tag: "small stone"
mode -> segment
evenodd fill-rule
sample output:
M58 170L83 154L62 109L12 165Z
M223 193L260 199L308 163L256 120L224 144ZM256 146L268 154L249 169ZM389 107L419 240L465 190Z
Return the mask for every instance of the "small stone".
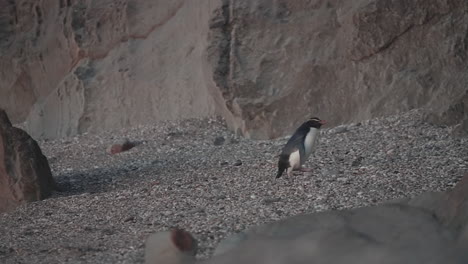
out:
M125 217L124 222L126 222L132 221L136 218L134 216L130 216L126 218Z
M195 209L188 211L188 213L189 215L199 213L204 213L205 211L205 209L203 208L195 208Z
M87 232L91 232L95 230L93 227L89 226L84 226L83 230Z
M316 200L325 200L326 198L326 197L322 195L318 195L317 197L316 195ZM313 196L310 194L306 195L309 197L309 195Z
M274 197L272 198L265 198L263 201L263 203L267 205L270 204L280 201L282 199L279 197Z
M351 165L352 167L356 167L360 165L361 165L362 161L364 158L361 156L358 157L353 161Z
M235 166L239 166L242 165L242 161L241 160L237 160L233 165Z
M157 159L154 160L152 160L151 163L152 165L156 165L161 163L163 162Z
M316 206L315 205L315 210L318 211L322 211L329 210L329 206L325 204L320 204Z
M344 125L340 126L337 127L333 129L335 130L333 132L336 134L344 133L348 131L348 127Z
M217 137L216 137L213 143L215 146L219 146L224 144L225 140L225 138L221 136Z
M132 142L127 139L126 139L121 143L117 143L112 145L108 148L107 152L112 155L116 154L129 150L137 145L135 144L137 143Z
M172 211L166 210L168 211L163 211L162 213L164 216L168 216L172 214Z
M216 197L217 200L221 200L226 199L226 195L220 195Z
M113 235L117 232L115 230L108 228L102 230L102 234L107 235Z

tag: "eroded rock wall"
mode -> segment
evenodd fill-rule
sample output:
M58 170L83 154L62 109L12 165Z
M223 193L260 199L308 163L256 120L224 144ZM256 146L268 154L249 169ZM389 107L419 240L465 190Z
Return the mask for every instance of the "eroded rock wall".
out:
M256 138L271 138L289 133L307 117L316 116L329 120L331 125L401 112L414 108L427 107L429 112L442 113L459 100L467 90L468 10L466 1L390 1L382 0L338 1L294 1L278 0L226 1L211 23L212 30L210 35L209 60L213 67L214 79L225 103L225 114L232 127L246 136Z
M87 0L81 1L64 0L58 1L18 1L3 3L2 23L5 27L1 45L1 78L0 104L6 108L15 123L26 120L26 127L34 137L49 138L73 135L81 132L114 129L167 119L177 119L210 115L214 113L214 103L206 88L203 71L200 66L203 52L206 46L209 18L216 5L215 1L142 1L134 0L116 1L112 0L98 1Z
M202 0L198 1L90 0L75 1L71 0L43 1L13 0L0 2L0 106L4 107L14 123L26 121L27 130L35 138L50 138L73 135L87 131L109 130L164 120L222 114L232 129L249 138L272 138L288 134L307 117L319 116L333 125L397 113L414 108L426 107L432 122L458 126L461 131L468 130L468 121L464 97L467 93L468 2L461 0L418 0L414 1L360 0L296 0Z

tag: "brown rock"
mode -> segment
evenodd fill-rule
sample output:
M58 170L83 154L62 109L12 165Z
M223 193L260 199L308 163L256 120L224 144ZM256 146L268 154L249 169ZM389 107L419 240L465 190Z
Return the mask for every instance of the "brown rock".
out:
M47 159L42 153L40 148L36 141L21 129L13 127L5 111L0 108L0 212L8 211L21 204L43 199L50 195L56 186Z
M109 147L108 152L109 153L113 155L119 153L129 150L137 145L137 143L136 142L132 142L127 139L125 139L122 143L114 144Z
M192 236L191 234L184 230L177 228L175 228L170 231L158 233L150 236L146 241L145 256L145 264L167 263L176 264L186 264L193 263L194 261L195 254L198 248L196 240Z

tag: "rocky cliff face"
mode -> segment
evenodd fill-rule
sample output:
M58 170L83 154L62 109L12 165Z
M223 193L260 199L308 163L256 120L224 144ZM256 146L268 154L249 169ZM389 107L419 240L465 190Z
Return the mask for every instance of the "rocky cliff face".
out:
M467 91L468 14L466 1L388 1L384 0L336 1L277 1L255 0L251 1L225 1L222 11L212 23L211 46L211 58L217 86L221 91L226 104L225 110L234 128L253 138L275 137L292 130L307 117L316 116L329 120L333 124L361 120L376 116L391 114L422 106L437 113L444 112Z
M5 107L14 122L26 121L28 132L37 137L57 137L163 120L222 114L230 126L244 136L255 138L271 138L287 134L306 118L313 115L329 120L332 125L395 113L418 107L427 107L431 121L468 127L464 103L467 89L468 5L464 0L403 1L367 0L350 1L338 0L289 1L285 0L207 0L195 1L91 0L79 1L65 0L49 1L13 0L0 3L0 106Z
M204 84L204 75L200 66L202 55L207 44L208 20L211 13L209 0L201 4L190 1L100 1L74 1L70 0L44 1L19 1L2 1L1 38L0 48L1 56L0 105L4 106L15 122L27 121L27 129L33 136L50 138L77 134L86 131L113 129L166 119L175 119L214 114L214 104Z

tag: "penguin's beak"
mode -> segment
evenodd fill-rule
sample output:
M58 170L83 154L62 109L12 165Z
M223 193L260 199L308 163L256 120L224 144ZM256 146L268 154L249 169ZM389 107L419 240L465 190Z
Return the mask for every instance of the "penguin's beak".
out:
M328 122L325 120L320 120L320 122L318 122L322 125L324 125Z

